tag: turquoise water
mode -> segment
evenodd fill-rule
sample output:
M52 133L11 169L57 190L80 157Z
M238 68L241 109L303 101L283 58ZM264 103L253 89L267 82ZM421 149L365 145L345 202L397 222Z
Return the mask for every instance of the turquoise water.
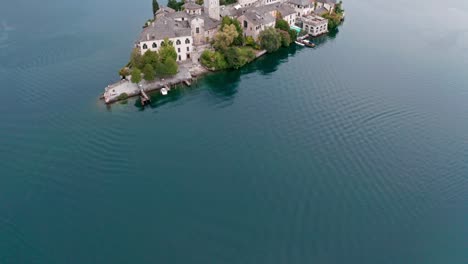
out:
M412 263L468 263L468 4L460 0L429 3L425 1L345 1L347 20L338 33L316 40L317 49L291 48L260 59L242 70L212 74L200 80L195 87L172 91L168 97L153 95L153 106L143 109L133 100L107 107L97 99L106 85L117 79L117 70L127 62L130 49L150 11L150 1L90 0L69 2L47 0L36 3L20 0L3 4L0 10L0 78L4 99L0 107L0 263Z

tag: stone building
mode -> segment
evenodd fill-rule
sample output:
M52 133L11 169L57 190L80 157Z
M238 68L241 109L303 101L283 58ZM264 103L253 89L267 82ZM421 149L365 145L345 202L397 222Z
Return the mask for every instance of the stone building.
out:
M197 4L192 1L188 1L183 5L184 10L177 12L170 8L162 6L155 14L155 21L151 23L148 27L144 28L136 44L142 55L148 50L158 51L164 39L168 38L175 48L177 53L177 61L191 60L196 62L201 53L216 33L220 24L219 7L219 0L207 0L204 7Z
M328 20L319 16L313 15L309 15L302 18L303 23L303 27L302 29L312 36L317 36L328 32Z

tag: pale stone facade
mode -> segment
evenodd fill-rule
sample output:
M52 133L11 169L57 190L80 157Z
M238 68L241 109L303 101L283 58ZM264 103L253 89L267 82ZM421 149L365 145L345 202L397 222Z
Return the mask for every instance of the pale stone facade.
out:
M211 18L216 20L220 20L220 13L219 0L204 0L204 12Z
M307 32L309 35L313 36L317 36L328 32L328 20L319 16L314 15L310 15L302 18L303 22L303 30Z

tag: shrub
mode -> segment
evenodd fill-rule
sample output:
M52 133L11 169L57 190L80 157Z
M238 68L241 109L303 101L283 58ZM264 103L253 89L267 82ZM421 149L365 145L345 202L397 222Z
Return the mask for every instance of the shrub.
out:
M128 69L128 67L124 67L119 70L119 75L124 78L127 78L125 77L131 74L129 67Z
M134 68L132 71L131 78L131 82L134 83L139 83L141 80L141 72L138 68Z
M172 57L168 57L164 62L159 62L155 70L156 71L156 75L163 77L167 76L171 76L176 74L178 70L178 66L176 62Z
M290 38L290 43L294 42L297 38L297 34L298 34L296 30L290 29L288 31Z
M289 31L290 28L288 22L282 19L277 19L276 21L275 28L285 31Z
M275 30L277 29L271 28L267 28L261 32L259 36L261 48L267 50L268 53L274 52L274 51L278 50L281 45L281 37L280 33Z
M153 81L155 78L155 71L152 65L147 63L143 69L144 80L149 81Z
M202 53L201 58L201 64L210 69L219 70L221 70L229 68L229 66L225 58L220 52L217 52L206 50Z
M281 46L285 47L289 47L289 46L291 42L290 36L288 32L287 31L279 30L277 31L280 33L281 39Z

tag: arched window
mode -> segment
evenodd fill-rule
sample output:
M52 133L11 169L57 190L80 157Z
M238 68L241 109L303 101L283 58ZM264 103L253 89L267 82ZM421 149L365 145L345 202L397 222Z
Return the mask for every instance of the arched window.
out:
M143 47L144 50L148 48L147 44L144 44Z
M180 45L181 43L180 39L179 41L178 39L176 42L176 45Z
M152 46L152 48L157 48L157 44L155 43L153 43Z
M190 44L190 40L188 38L185 40L185 44Z

